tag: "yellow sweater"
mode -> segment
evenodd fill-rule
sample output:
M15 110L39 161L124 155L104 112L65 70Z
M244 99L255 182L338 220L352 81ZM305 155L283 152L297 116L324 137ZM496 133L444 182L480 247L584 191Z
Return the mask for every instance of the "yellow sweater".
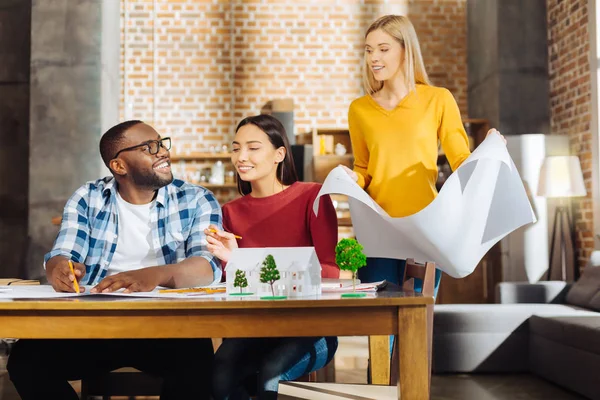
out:
M411 92L392 110L387 110L382 107L369 95L356 99L350 106L348 118L350 135L355 159L354 170L358 175L358 183L391 217L402 217L416 213L426 207L437 195L435 184L437 177L438 144L440 142L453 171L470 155L468 139L462 124L459 109L453 96L447 89L425 85L417 85L416 90Z

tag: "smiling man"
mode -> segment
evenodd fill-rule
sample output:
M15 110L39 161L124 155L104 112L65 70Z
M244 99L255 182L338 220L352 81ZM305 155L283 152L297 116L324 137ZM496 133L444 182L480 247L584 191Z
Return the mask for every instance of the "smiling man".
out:
M163 138L150 126L140 121L126 121L108 130L100 140L100 154L113 176L86 183L73 194L66 204L59 233L52 249L45 257L47 279L56 291L75 292L74 279L94 293L104 293L122 290L127 292L150 291L158 286L183 287L207 285L221 280L221 270L218 260L206 250L204 229L212 224L222 226L221 209L213 194L206 189L173 178L169 153L171 142L169 138ZM123 367L133 367L163 377L162 399L208 399L212 372L213 352L211 340L168 339L164 340L19 340L11 353L8 368L11 379L23 400L45 398L78 399L68 381L82 379ZM74 275L69 266L69 261L74 266Z

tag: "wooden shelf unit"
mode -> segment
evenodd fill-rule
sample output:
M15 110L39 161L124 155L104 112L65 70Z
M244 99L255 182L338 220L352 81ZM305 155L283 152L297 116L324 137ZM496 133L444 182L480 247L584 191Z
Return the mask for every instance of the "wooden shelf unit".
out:
M191 182L193 183L206 188L209 189L237 189L237 183L214 184L213 184L205 182Z
M313 181L321 183L324 181L329 172L340 164L352 168L354 160L349 133L348 129L328 128L315 128L312 130L296 136L296 144L312 144L313 152ZM346 154L337 156L334 152L336 143L342 143L346 149ZM321 138L324 142L324 149L321 146ZM324 155L321 151L324 150Z
M230 160L232 153L210 153L206 152L206 153L197 152L195 153L183 154L177 155L179 154L174 154L170 157L172 162L187 161L191 161L214 160Z
M218 161L222 161L225 166L225 174L231 167L230 161L231 157L231 153L227 152L190 152L192 153L173 154L170 156L173 167L181 169L183 179L191 183L204 187L209 190L213 191L219 202L223 204L238 197L237 186L237 182L227 182L223 184L216 184L206 181L202 181L196 178L201 176L198 171L206 168Z
M296 136L296 143L301 145L306 144L311 144L313 151L313 181L322 183L325 179L331 170L341 164L349 168L353 168L354 158L352 152L352 147L348 130L335 128L315 128L312 130ZM336 208L338 219L338 238L353 237L354 235L349 209L345 208ZM346 149L346 154L337 156L334 152L336 143L342 143ZM332 195L331 198L336 203L347 202L347 197L340 195ZM325 154L321 154L321 138L323 138L325 146Z

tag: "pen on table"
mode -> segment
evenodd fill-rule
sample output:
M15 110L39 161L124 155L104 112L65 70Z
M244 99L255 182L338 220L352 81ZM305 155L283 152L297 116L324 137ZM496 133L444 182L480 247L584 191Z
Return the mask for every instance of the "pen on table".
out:
M234 234L233 236L237 239L242 239L242 237ZM210 229L208 230L214 233L217 233L217 230L213 229Z
M73 275L74 279L73 280L73 285L76 292L79 293L80 291L79 287L75 273L72 261L70 259L68 262L70 270Z

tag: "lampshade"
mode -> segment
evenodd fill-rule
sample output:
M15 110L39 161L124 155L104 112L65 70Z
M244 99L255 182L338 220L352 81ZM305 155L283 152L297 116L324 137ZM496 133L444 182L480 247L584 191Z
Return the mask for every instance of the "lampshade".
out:
M539 179L538 192L538 196L551 198L562 197L572 197L585 196L587 192L585 188L580 162L578 156L551 156L545 158L541 167Z

